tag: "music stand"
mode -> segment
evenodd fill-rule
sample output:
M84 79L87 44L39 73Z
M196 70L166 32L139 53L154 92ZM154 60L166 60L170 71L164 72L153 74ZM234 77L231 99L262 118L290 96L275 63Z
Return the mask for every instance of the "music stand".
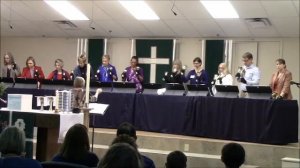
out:
M102 92L112 92L113 88L112 86L112 82L103 82L93 81L90 83L90 87L91 91L95 91L99 88L103 89L102 90Z
M144 88L143 93L144 94L158 95L157 94L157 90L162 88L162 85L161 84L153 83L146 83L148 84L143 84L143 90Z
M123 82L113 82L112 85L113 87L112 92L117 93L136 93L136 85L135 83Z
M93 109L88 113L93 114L92 121L92 151L93 153L94 140L94 136L95 120L95 115L98 114L102 115L103 116L107 110L109 106L109 104L93 103L89 103L89 108Z
M69 90L73 88L73 80L51 80L45 79L43 80L42 81L42 86L43 84L42 88L45 89L60 90Z
M239 91L238 86L230 85L215 85L215 87L217 91L217 93L213 96L218 97L222 97L233 98L237 98L239 94Z
M166 92L165 91L164 95L175 95L182 96L186 94L186 91L183 85L182 84L174 83L167 83L165 84Z
M15 86L13 87L18 88L36 88L37 86L37 81L36 79L22 78L15 78Z
M187 84L187 89L188 91L186 95L187 96L207 96L208 92L209 92L208 87L207 85L203 84L189 84L188 86Z
M247 89L248 97L246 98L259 99L270 99L272 91L270 87L271 86L246 86L246 91Z

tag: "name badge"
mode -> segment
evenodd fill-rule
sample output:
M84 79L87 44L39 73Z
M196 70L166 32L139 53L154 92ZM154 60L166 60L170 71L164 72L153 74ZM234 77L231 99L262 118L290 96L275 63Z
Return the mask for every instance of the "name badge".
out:
M191 75L190 78L193 79L195 78L195 75Z

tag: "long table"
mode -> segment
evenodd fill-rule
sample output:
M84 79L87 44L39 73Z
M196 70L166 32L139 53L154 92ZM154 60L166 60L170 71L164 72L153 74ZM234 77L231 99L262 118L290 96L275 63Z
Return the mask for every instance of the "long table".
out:
M138 130L195 136L219 139L243 141L250 142L272 144L284 144L298 142L298 104L296 100L265 100L230 98L202 97L168 96L124 93L101 93L98 98L98 102L110 105L104 116L91 114L90 126L104 128L116 128L124 121L134 124ZM54 94L54 90L21 89L15 88L9 88L6 93L25 93L40 94L45 93L50 94Z

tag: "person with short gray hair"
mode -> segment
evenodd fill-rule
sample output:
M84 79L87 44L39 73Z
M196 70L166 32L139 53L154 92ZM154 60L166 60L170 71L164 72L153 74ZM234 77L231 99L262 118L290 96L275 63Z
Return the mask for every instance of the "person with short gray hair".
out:
M25 158L25 135L24 131L14 126L10 127L8 127L3 130L0 136L0 150L1 154L0 163L0 167L7 168L16 168L14 167L23 168L42 168L41 164L37 161L32 159Z

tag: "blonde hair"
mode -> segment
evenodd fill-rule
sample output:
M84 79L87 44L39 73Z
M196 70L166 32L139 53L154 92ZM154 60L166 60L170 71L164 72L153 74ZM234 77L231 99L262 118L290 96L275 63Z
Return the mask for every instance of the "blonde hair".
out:
M108 54L106 54L101 57L103 58L108 58L106 59L110 60L110 55Z
M173 61L173 66L176 65L178 65L178 69L179 67L178 71L181 71L182 69L182 62L178 59L177 59Z
M78 62L82 61L84 64L85 64L87 60L87 57L83 54L81 54L78 58Z
M224 68L223 73L226 75L230 73L228 69L227 64L226 63L221 63L219 65L219 67L222 66ZM219 71L219 70L218 71ZM219 72L220 73L220 72Z

